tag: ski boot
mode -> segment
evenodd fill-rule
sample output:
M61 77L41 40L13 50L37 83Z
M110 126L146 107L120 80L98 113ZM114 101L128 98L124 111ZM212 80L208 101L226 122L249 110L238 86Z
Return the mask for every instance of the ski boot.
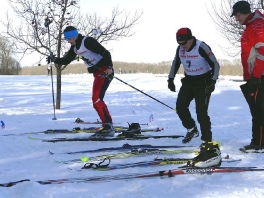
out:
M200 151L198 155L190 161L187 163L187 167L203 168L212 167L216 167L220 166L222 161L219 143L215 141L213 142L207 142L203 143L200 147Z
M113 127L112 123L105 123L103 126L103 128L97 131L92 135L89 137L96 137L94 138L101 137L114 137L115 131L114 127Z
M184 144L189 142L193 139L192 138L198 137L199 136L199 132L196 126L195 126L192 128L187 130L187 133L185 137L183 138L182 143Z

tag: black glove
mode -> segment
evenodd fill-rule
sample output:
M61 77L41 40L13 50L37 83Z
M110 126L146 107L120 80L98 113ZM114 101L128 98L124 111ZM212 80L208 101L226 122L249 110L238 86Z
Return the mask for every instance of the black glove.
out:
M176 90L174 82L174 79L172 78L170 78L167 80L168 84L168 88L173 92L177 91Z
M87 69L89 73L93 73L98 69L94 66L90 67L87 68Z
M249 81L249 93L255 93L258 88L261 88L261 78L257 78L253 76L252 76L250 80Z
M50 55L46 57L46 61L48 65L50 62L55 62L56 58L55 54L54 56L53 53L50 54Z
M206 95L208 93L212 93L215 89L216 80L210 79L209 78L206 82L206 91L205 89Z

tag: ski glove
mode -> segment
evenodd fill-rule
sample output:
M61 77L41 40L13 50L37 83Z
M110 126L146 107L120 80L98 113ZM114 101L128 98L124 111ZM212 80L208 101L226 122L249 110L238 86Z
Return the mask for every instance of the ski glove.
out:
M168 84L168 88L173 92L177 91L176 90L175 84L174 83L174 79L172 78L170 78L167 80Z
M206 95L208 93L212 93L215 89L216 80L210 79L208 81L207 79L206 86L206 90L205 88Z
M88 72L89 73L93 73L97 70L95 66L91 66L93 67L89 67L87 68Z
M46 61L49 65L50 62L55 62L56 58L56 57L57 56L53 55L52 51L51 53L48 57L47 55Z
M257 78L253 76L252 76L250 80L249 81L249 93L255 93L258 88L261 88L261 78Z

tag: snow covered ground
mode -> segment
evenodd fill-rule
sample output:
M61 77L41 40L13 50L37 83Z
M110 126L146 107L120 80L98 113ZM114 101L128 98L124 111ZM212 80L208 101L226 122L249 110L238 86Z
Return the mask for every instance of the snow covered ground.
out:
M75 127L89 127L72 123L77 117L87 121L96 121L98 117L92 106L91 99L92 75L84 74L82 75L62 75L62 94L61 109L56 111L56 120L52 120L54 116L51 89L51 78L47 76L1 76L1 82L0 111L1 115L0 120L5 121L6 129L0 129L0 183L27 179L31 181L21 183L9 188L0 187L0 197L11 198L78 198L82 197L111 198L158 198L162 197L185 198L237 197L258 198L264 197L264 172L222 173L208 175L192 174L178 175L172 178L160 178L124 180L101 183L84 183L41 185L35 181L51 179L57 179L150 172L173 169L179 165L172 165L149 167L143 167L106 171L87 170L77 171L68 168L80 169L84 164L65 164L55 163L54 159L58 160L73 159L84 156L84 154L73 155L61 154L50 155L49 151L57 153L121 146L126 143L133 144L174 145L182 145L181 139L151 139L139 141L86 142L71 142L51 143L28 139L28 135L18 135L21 133L54 129L71 129ZM248 144L251 138L251 118L250 113L239 87L243 82L233 81L229 79L241 79L241 77L227 77L221 76L217 84L216 89L212 96L209 111L212 123L213 139L221 142L221 151L223 156L229 155L234 158L242 158L241 162L223 163L222 166L254 166L263 167L264 154L245 154L238 151L239 147ZM114 79L107 92L105 99L113 118L114 122L127 126L127 122L149 123L147 127L142 124L142 128L163 127L163 131L159 133L149 133L156 135L185 135L186 131L182 126L177 114L172 110L119 81ZM141 74L116 74L117 77L139 89L169 106L174 108L178 92L174 93L169 91L167 87L167 75ZM112 163L130 163L148 160L152 160L157 156L146 156L121 159L113 159ZM41 138L47 138L73 136L87 136L87 134L68 135L62 134L40 134L31 136ZM173 157L192 158L196 154L188 154L160 155L159 157ZM201 143L200 137L191 141L188 145L194 146L196 150ZM89 156L95 156L108 153L116 153L113 151L85 154ZM181 85L179 75L175 80L177 91ZM196 118L193 102L190 108L194 118ZM149 122L151 114L155 120ZM15 134L17 135L4 136L8 134ZM54 82L56 87L56 76Z

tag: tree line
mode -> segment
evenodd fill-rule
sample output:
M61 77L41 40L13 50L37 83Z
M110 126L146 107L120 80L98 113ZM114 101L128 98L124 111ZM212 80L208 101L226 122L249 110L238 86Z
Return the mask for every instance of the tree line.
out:
M122 74L143 73L164 74L168 74L170 71L172 61L165 61L158 63L142 63L124 62L114 61L113 64L115 72L115 74ZM232 61L226 60L218 60L218 61L220 65L220 75L241 76L242 76L242 66L240 60L236 59ZM48 65L44 65L44 66L23 67L19 73L21 75L47 75L47 71ZM79 74L88 73L86 65L82 63L75 63L68 65L62 72L63 75L70 74ZM180 67L179 74L183 74L183 67ZM54 70L52 74L56 75L56 70Z

